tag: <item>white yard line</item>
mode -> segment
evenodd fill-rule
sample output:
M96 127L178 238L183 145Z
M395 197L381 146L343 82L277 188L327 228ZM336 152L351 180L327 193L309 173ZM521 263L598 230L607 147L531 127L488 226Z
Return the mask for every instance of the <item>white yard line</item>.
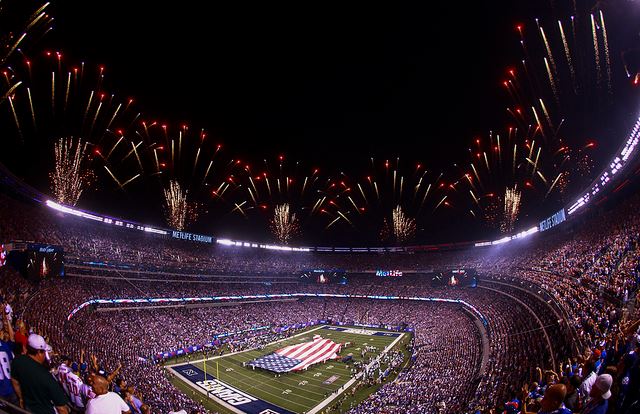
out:
M193 364L217 359L254 350L258 348L252 348L206 359L202 359L163 366L170 371L188 385L231 411L238 414L244 414L244 412L217 398L213 395L208 395L206 391L190 381L172 368L176 366L187 364ZM328 405L337 398L362 377L362 372L347 382L337 391L333 393L327 398L306 413L313 414L317 413ZM402 333L380 353L377 358L369 363L365 369L369 369L373 364L377 362L387 353L404 337L405 333ZM286 338L284 338L269 344L270 345L289 340L293 338L299 337L324 328L331 325L322 325L317 327ZM267 393L274 396L276 394Z
M309 414L314 414L318 412L327 406L344 392L360 378L361 373L355 376L357 377L351 379L341 387L338 391L333 393L326 399L321 402L311 410L306 413ZM383 352L379 354L377 358L368 365L367 365L366 369L370 368L374 363L379 361L383 355L384 355L391 349L403 338L405 334L401 332L401 335L389 345L385 348Z
M168 365L164 365L165 368L170 368L175 366L182 365L189 363L192 364L200 362L208 361L226 357L237 354L252 351L258 349L256 346L255 348L247 349L240 351L233 352L228 354L216 356L210 358L202 359L191 361L185 361L178 363ZM308 334L309 333L323 328L330 325L322 325L318 327L310 330L308 330L298 334L275 341L269 344L269 346L277 343Z
M246 412L232 407L213 393L207 394L207 392L196 384L187 379L172 368L168 368L169 371L173 373L181 379L188 385L193 388L206 395L208 399L220 404L236 413L242 414L246 414ZM242 394L248 395L257 400L263 401L288 411L292 411L291 409L287 409L265 399L256 397L248 392L231 385L214 377L216 382L223 384L228 388L234 388ZM261 391L275 398L282 398L281 395L276 394L263 390ZM287 401L290 403L306 409L306 405L300 403L295 401ZM239 379L238 382L246 386L251 385ZM267 384L259 383L248 388ZM307 399L312 401L314 400L306 397L298 396L298 397Z

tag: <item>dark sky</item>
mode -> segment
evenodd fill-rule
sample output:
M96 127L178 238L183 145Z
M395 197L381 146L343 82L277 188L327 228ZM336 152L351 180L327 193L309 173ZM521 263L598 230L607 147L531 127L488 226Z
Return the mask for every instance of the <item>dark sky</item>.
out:
M186 119L215 131L224 141L245 151L247 140L256 151L282 151L305 156L312 141L316 160L348 160L363 151L382 154L407 153L439 149L443 140L483 131L504 117L493 108L500 107L502 70L513 57L517 43L513 28L513 10L472 2L462 14L458 3L445 1L425 8L386 8L330 6L315 7L239 6L190 0L163 5L153 1L63 1L55 8L56 28L49 41L62 45L71 56L107 65L109 77L119 90L135 96L148 113L163 119Z
M532 16L550 19L564 11L558 1L554 10L547 1L430 2L417 6L360 4L249 5L187 0L176 2L105 0L86 1L68 0L53 3L50 12L55 18L54 30L38 46L64 51L65 59L105 65L109 88L123 96L133 96L148 118L185 123L206 129L231 152L250 159L275 158L278 154L335 172L345 170L352 175L371 157L422 161L435 171L444 170L463 158L472 136L507 124L508 97L501 85L507 69L522 58L515 25L521 21L533 27ZM154 222L161 222L160 208L130 208L140 194L117 194L118 203L105 201L104 194L88 196L86 205ZM195 226L194 230L215 234L219 231L239 237L252 229L252 223L232 221L234 229L214 217ZM475 238L486 230L479 226L476 233L462 233L461 229L443 230L441 221L427 225L422 241ZM302 240L352 240L353 231L337 232L326 235L310 235ZM460 212L451 212L444 221L456 221ZM361 239L365 243L376 230Z

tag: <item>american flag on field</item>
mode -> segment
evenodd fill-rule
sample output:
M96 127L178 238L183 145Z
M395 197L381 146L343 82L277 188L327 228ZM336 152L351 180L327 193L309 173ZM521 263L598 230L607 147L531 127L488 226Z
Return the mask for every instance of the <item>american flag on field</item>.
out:
M303 370L312 365L332 359L337 359L342 345L316 335L312 341L286 347L278 350L273 353L260 357L247 363L248 366L260 368L278 373Z

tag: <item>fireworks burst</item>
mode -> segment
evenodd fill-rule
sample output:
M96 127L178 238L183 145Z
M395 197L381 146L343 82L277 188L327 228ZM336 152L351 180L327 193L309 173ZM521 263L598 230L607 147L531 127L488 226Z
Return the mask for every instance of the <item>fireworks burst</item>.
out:
M179 187L184 193L185 199L187 191L192 201L188 205L188 218L183 225L195 222L205 206L213 201L232 205L232 212L238 212L246 217L246 203L235 199L234 195L238 192L239 182L238 176L242 171L242 160L228 158L223 150L223 145L210 137L204 129L193 128L188 123L167 123L150 120L142 120L136 124L135 133L139 140L140 149L135 154L135 158L146 175L152 177L161 187L166 199L167 189ZM165 205L165 210L170 211Z
M14 1L7 9L3 7L0 11L0 25L4 31L0 35L1 40L0 49L0 66L4 66L10 62L14 55L21 54L25 46L28 41L36 41L50 30L53 19L46 11L50 3L44 3L28 11L29 15L23 18L17 16L16 12L19 7L14 5L21 3L20 7L24 6L22 0L18 1Z
M40 151L49 151L53 144L52 137L67 136L80 137L85 144L90 166L96 173L100 171L107 181L113 181L120 189L143 176L140 160L141 141L133 130L134 122L141 115L133 110L132 99L119 100L115 95L104 92L104 66L92 68L83 63L67 66L61 52L45 52L37 55L34 60L25 57L7 72L7 78L13 89L7 100L10 117L22 144L16 150L32 153Z
M559 19L558 21L558 25L563 45L566 60L569 67L571 78L572 83L575 93L576 83L576 74L572 59L570 50L568 44L567 38L566 38L562 23Z
M75 140L72 138L61 138L56 143L54 147L55 163L55 168L50 174L51 190L57 201L66 205L75 206L83 192L92 183L92 175L83 165L86 158L86 145L82 143L80 139Z
M608 118L611 107L611 58L616 56L608 41L603 11L596 9L576 14L576 10L570 10L565 17L558 8L553 24L537 19L528 27L522 24L516 26L524 55L520 65L508 68L506 79L502 84L512 102L506 110L514 124L488 136L476 138L469 149L471 157L467 171L462 171L462 179L469 187L464 193L470 197L471 205L469 212L473 217L482 218L493 227L505 231L512 228L519 212L536 204L561 202L565 196L590 181L590 150L593 144L588 144L587 134Z
M183 189L188 190L192 196L208 200L212 198L224 200L230 192L237 187L237 177L234 172L240 169L242 162L237 159L230 159L225 157L222 150L222 145L210 138L205 130L193 128L185 123L179 125L147 120L141 120L135 128L135 134L140 140L136 145L140 148L135 156L140 165L140 169L144 170L147 175L156 177L164 183L163 188L167 187L171 180L179 182ZM130 154L134 152L132 147Z
M358 190L356 200L373 209L380 207L391 210L400 205L417 212L422 211L427 205L427 201L433 198L436 191L434 187L441 188L445 186L441 181L443 174L430 174L422 162L412 163L402 163L398 157L393 161L386 159L381 165L371 158L371 170L365 179L357 183Z
M393 209L392 214L392 218L391 222L392 226L392 232L393 236L398 243L402 243L406 242L410 240L415 236L416 228L416 224L415 219L409 217L403 212L402 208L398 205Z
M489 224L497 228L503 227L502 212L505 200L501 195L521 188L527 190L529 199L533 200L540 199L558 188L554 187L553 179L566 170L570 164L568 163L570 151L566 145L559 140L545 139L542 135L540 125L534 127L530 126L524 130L511 127L503 132L490 132L486 138L477 137L469 150L471 157L469 167L460 180L467 188L460 187L459 195L470 196L471 206L469 211L473 217L482 217ZM519 190L518 206L523 196Z
M612 80L611 61L609 51L608 39L606 27L604 20L604 16L601 9L599 12L600 24L602 32L603 43L605 56L605 60L607 72L607 79L608 91L611 95L613 93L612 84Z
M272 217L264 214L270 211L280 211L277 206L286 205L298 212L297 219L299 227L320 224L326 230L341 222L353 224L348 211L343 204L347 199L350 190L343 181L322 175L318 168L310 168L299 161L289 160L283 153L275 158L265 158L258 162L250 161L237 162L237 169L227 179L228 196L226 201L232 212L247 218L251 215L259 215L267 220L269 230L275 235Z
M504 198L504 213L500 228L503 233L511 232L514 228L520 211L521 197L521 191L518 190L516 186L512 188L506 188Z
M173 228L182 231L191 223L197 220L198 212L198 208L196 204L187 199L188 191L182 189L181 185L176 180L171 180L168 187L164 189L165 215L168 225Z
M426 219L437 210L450 206L446 195L446 191L455 191L455 182L445 182L443 173L428 170L423 162L402 161L398 158L390 159L378 159L371 157L365 172L354 179L342 173L331 181L333 189L338 190L331 202L338 208L339 215L335 217L356 228L363 229L379 229L382 221L382 229L377 236L382 240L395 238L394 224L392 218L398 207L412 217Z
M598 40L596 23L593 14L590 15L591 20L592 36L594 52L594 56L596 65L597 73L597 82L600 86L602 76L602 72L600 60L599 42Z
M51 28L52 19L46 12L49 2L38 7L27 17L19 17L25 9L19 9L24 6L23 2L13 1L8 7L0 6L0 26L2 30L0 34L0 67L4 80L0 85L0 104L7 101L14 122L19 126L19 119L14 102L16 93L23 84L23 80L16 76L12 66L20 55L24 56L23 49L26 45L47 33ZM22 132L18 126L20 139L23 140ZM33 10L29 4L28 9Z
M288 162L284 155L279 155L275 161L266 159L259 163L253 163L247 162L240 165L242 171L238 175L237 187L240 191L239 196L242 200L246 201L250 208L267 210L269 206L284 204L295 205L302 209L308 210L310 216L319 212L329 200L326 186L327 180L321 178L317 168L309 169L302 166L299 161Z
M290 212L290 205L286 202L285 204L276 205L270 224L271 230L273 234L280 243L288 244L298 232L300 228L298 219L295 213Z
M609 95L613 94L612 83L612 59L616 54L610 48L604 14L597 4L593 10L576 15L576 10L556 10L558 17L551 22L535 18L535 28L525 25L518 25L517 29L524 54L520 73L515 69L510 72L513 78L513 91L508 91L519 107L526 108L536 108L534 102L540 99L556 103L548 108L551 118L564 119L570 113L589 113L595 115L594 111L601 111L612 102ZM607 88L603 88L603 73L606 73ZM522 116L527 119L529 110L523 110ZM564 30L570 26L570 33ZM544 129L543 134L550 132Z

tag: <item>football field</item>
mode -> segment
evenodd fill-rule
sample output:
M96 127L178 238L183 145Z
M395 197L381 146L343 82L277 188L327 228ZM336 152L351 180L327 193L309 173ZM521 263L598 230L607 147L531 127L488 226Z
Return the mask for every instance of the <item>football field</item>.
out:
M177 386L185 391L187 395L203 403L208 408L222 412L257 414L315 413L321 411L353 385L356 379L352 379L352 371L354 361L362 361L361 352L367 347L371 347L364 357L365 361L377 359L380 355L405 342L409 334L385 331L377 328L347 327L343 326L337 327L321 325L269 345L261 350L250 350L192 362L175 364L166 366L175 376ZM243 364L287 346L311 342L314 335L340 343L351 343L340 352L340 358L310 366L306 371L287 372L280 374L243 365ZM353 361L349 363L342 362L342 357L353 353ZM387 367L383 364L382 371Z

